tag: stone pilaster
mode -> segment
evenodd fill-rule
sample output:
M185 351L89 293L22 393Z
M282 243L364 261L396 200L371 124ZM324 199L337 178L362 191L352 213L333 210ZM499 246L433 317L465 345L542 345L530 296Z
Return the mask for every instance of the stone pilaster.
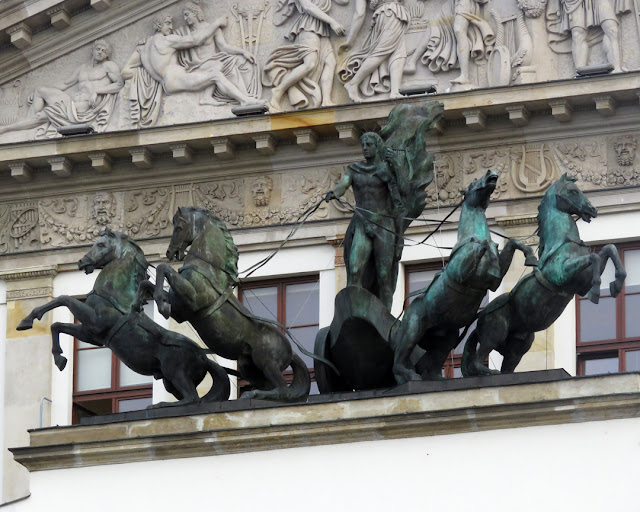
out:
M53 280L58 271L53 265L18 269L0 273L0 280L5 281L7 285L7 305L5 378L4 387L5 391L4 414L5 420L4 431L4 446L25 446L29 444L28 429L40 427L40 414L39 405L42 397L51 398L51 385L52 365L50 328L51 322L51 314L45 315L41 322L35 321L33 329L25 331L16 331L16 325L35 307L43 304L53 299ZM14 461L10 453L6 449L3 455L4 476L3 489L3 498L9 501L29 494L29 483L28 472ZM43 425L49 426L49 418L48 413L43 419ZM51 409L45 408L46 414Z
M553 325L545 331L536 333L532 348L523 358L516 371L526 371L550 369L554 367L555 356L554 351ZM534 250L538 256L537 252L539 241L538 236L531 236L537 228L537 220L535 214L520 216L510 216L497 219L498 225L502 227L505 235L512 238L518 238L522 240ZM532 271L530 267L524 266L524 256L520 251L516 251L510 268L503 280L504 292L511 291L522 276Z
M344 257L344 235L327 241L328 243L334 247L336 252L334 261L335 267L335 276L336 284L335 288L336 294L346 287L347 281L346 269Z

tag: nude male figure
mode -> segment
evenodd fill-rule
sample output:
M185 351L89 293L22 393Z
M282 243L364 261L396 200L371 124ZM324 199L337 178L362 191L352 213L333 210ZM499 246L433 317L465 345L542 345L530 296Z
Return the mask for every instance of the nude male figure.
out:
M203 26L201 30L195 31L188 35L177 35L173 33L173 20L169 15L163 18L154 20L154 25L157 32L138 47L122 70L122 78L127 79L132 78L136 67L142 67L157 81L162 84L163 88L167 94L199 91L209 87L213 83L226 95L235 99L243 105L256 103L256 99L244 94L224 76L218 65L213 61L204 63L199 69L189 72L179 64L177 51L183 49L190 49L201 45L219 29L227 25L226 17L219 18L212 23Z
M353 228L353 239L346 264L347 270L347 286L363 286L364 271L370 257L374 259L379 298L390 311L396 284L393 273L393 263L398 237L394 216L402 209L402 202L394 168L397 166L393 150L387 149L386 153L380 154L383 142L378 133L368 132L361 137L362 149L365 161L357 162L348 167L341 180L326 196L327 201L343 195L351 185L360 214L353 214L349 228Z
M25 130L38 127L50 119L44 107L59 104L63 107L63 112L73 108L80 116L96 106L100 95L114 94L119 92L124 84L120 76L120 70L117 64L110 60L111 48L105 40L97 40L92 47L92 63L79 65L61 87L40 87L36 90L27 119L5 126L0 126L0 134L11 131ZM68 125L84 120L66 119ZM76 92L72 94L65 92L76 85Z

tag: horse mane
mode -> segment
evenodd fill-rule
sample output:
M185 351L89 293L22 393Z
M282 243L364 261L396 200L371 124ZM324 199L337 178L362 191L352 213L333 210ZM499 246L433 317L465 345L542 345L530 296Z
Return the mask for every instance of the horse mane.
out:
M225 249L224 264L223 269L232 280L233 282L238 283L238 269L237 265L239 256L237 247L225 223L209 210L196 207L188 207L184 208L180 208L178 214L182 211L197 213L203 213L211 223L221 231L223 237Z
M148 261L145 256L143 251L133 239L124 233L112 231L107 227L107 228L99 234L102 236L106 235L109 236L113 236L123 241L127 242L127 246L133 250L134 255L134 259L143 267L145 274L147 274L147 270L150 265ZM127 252L125 249L125 253Z

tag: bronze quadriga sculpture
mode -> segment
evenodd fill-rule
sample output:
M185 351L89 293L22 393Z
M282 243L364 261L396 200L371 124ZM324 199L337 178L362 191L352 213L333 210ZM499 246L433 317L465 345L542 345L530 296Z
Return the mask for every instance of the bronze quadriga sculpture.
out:
M501 372L513 372L525 353L530 349L536 332L547 329L558 318L575 294L588 297L593 303L598 303L601 283L600 277L610 258L615 267L615 280L610 283L611 296L616 297L622 289L626 274L614 244L605 245L599 254L592 253L580 238L574 215L588 222L597 215L597 211L576 185L576 179L564 175L549 187L538 209L539 261L537 269L522 278L511 291L496 298L479 314L477 327L467 341L463 354L462 371L465 376L484 375L500 372L487 368L483 362L493 349L504 355Z
M208 372L213 379L214 384L203 400L208 401L228 400L230 392L229 379L224 369L206 356L205 352L191 340L180 334L163 328L143 314L131 310L141 281L147 279L147 269L149 265L141 249L126 235L107 229L89 251L78 263L78 267L88 274L97 269L102 269L91 292L85 302L63 295L42 306L36 308L18 325L17 330L31 329L34 319L40 320L46 312L61 306L67 307L79 322L74 324L54 323L51 328L52 334L52 351L55 363L61 371L65 368L67 361L63 355L59 342L59 333L69 334L86 343L111 349L121 361L135 372L163 380L166 389L176 397L178 401L156 405L186 405L200 401L196 388Z

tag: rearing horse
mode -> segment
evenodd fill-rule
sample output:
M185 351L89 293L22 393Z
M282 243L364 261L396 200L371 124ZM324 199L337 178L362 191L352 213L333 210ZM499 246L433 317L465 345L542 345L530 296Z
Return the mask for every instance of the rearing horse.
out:
M610 283L611 296L616 297L622 288L626 275L615 245L609 244L603 247L599 254L592 253L580 238L574 214L588 222L597 215L597 211L576 185L575 180L565 174L548 188L538 209L539 254L540 258L538 268L521 279L511 291L496 298L480 313L477 326L465 345L462 362L462 372L464 376L484 375L500 373L487 367L482 363L492 350L496 350L504 356L501 369L505 373L513 372L524 355L531 347L536 332L547 329L560 315L575 294L586 295L592 303L599 303L601 276L609 259L613 262L615 269L615 280Z
M497 172L490 170L482 178L474 180L465 191L458 227L458 240L451 253L449 263L434 279L427 289L410 304L399 327L392 338L392 345L395 353L393 371L397 382L401 384L410 380L441 380L441 370L448 355L459 342L459 330L471 323L487 291L497 289L509 267L516 249L522 251L526 257L525 265L536 266L536 259L532 249L519 240L510 239L500 253L491 238L485 214L491 195L495 189L498 177ZM410 356L417 344L427 352L418 363L417 367L423 367L422 376L417 373L410 363Z
M307 367L300 357L294 353L289 342L278 328L253 316L231 292L238 281L237 272L238 251L225 224L210 211L194 207L180 207L173 218L174 229L167 253L168 260L184 260L184 265L177 272L165 263L157 266L155 285L148 281L142 282L138 294L138 303L151 291L160 311L166 318L170 316L179 322L189 321L209 348L215 353L227 359L237 360L239 374L257 388L244 394L242 398L257 398L286 401L307 397L310 387L310 378ZM281 372L290 366L293 370L293 381L289 387ZM170 286L169 292L162 290L165 278Z
M200 401L196 388L208 372L213 379L214 384L203 400L208 401L228 400L231 385L224 369L206 357L204 350L183 335L163 328L143 314L137 314L131 310L140 282L147 278L148 263L142 251L127 235L112 231L107 228L85 256L78 263L79 269L90 275L95 269L103 269L98 276L93 289L84 302L65 295L57 297L48 303L36 308L18 324L17 330L31 329L34 319L40 320L46 312L61 306L67 307L79 322L66 324L57 322L51 325L53 361L61 371L66 367L67 359L63 356L59 341L60 333L67 334L92 345L110 348L123 363L137 373L162 379L167 390L179 399L175 402L155 404L155 407L166 405L184 405Z

